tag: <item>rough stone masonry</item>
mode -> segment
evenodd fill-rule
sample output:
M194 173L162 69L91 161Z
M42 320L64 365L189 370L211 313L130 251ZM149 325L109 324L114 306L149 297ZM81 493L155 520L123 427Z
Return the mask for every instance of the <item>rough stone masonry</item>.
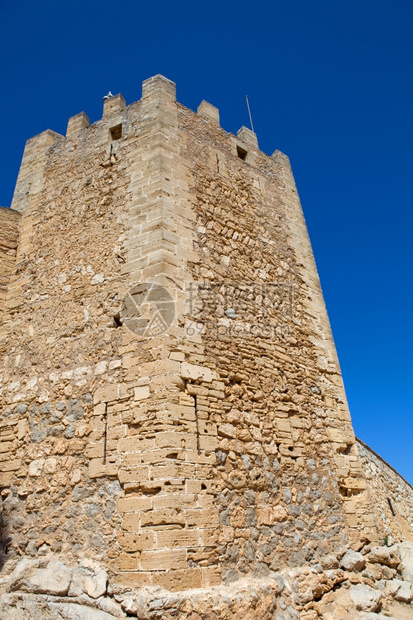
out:
M141 100L128 106L121 95L105 98L102 119L91 125L84 111L69 120L66 137L49 130L27 141L11 209L0 208L0 484L3 509L10 520L13 542L3 587L46 597L55 596L61 617L70 617L75 605L89 605L88 618L94 618L90 601L105 600L95 618L157 615L135 601L140 590L153 602L158 591L173 593L200 588L222 601L221 588L240 593L246 580L258 589L284 571L308 571L305 583L314 565L331 586L319 589L317 597L345 582L338 562L347 550L370 552L371 544L412 540L413 489L365 446L357 447L335 349L306 226L288 158L277 150L270 158L259 150L256 135L244 126L235 136L220 128L218 109L203 100L196 113L176 102L175 84L159 75L144 81ZM308 612L297 588L284 605L308 620L319 617L314 604ZM261 617L290 618L276 603L267 603ZM170 616L161 605L161 617L203 617L201 612L180 610ZM253 604L244 592L245 605L218 617L238 617ZM13 597L4 594L18 618L29 618ZM61 576L49 589L42 585L55 575ZM339 573L325 577L324 567Z

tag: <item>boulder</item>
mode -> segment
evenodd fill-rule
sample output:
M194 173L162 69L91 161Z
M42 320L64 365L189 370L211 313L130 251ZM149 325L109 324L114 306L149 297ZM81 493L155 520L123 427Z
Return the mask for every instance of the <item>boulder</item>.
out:
M386 582L385 589L386 594L388 594L393 597L404 582L401 580L397 579L393 579L391 580Z
M351 599L357 610L371 612L379 611L381 606L382 593L367 585L358 584L350 587L349 594Z
M106 596L97 600L96 603L97 608L105 612L110 615L112 615L119 620L126 617L126 615L121 608L122 607L111 598Z
M79 596L83 593L87 594L90 598L96 599L104 595L106 592L108 577L106 571L102 569L98 563L92 560L85 559L80 562L80 566L74 570L71 584L69 592L69 596Z
M400 563L399 552L397 546L390 547L384 546L378 546L372 548L370 552L367 556L368 561L372 563L377 563L393 568L397 567Z
M137 615L138 611L138 605L136 601L132 597L128 597L123 600L121 604L122 610L126 612L130 615Z
M77 604L63 603L49 603L49 607L52 613L55 614L52 618L58 620L62 619L67 620L118 620L118 616L116 617L103 611L86 606Z
M399 587L394 595L395 600L405 603L410 603L413 599L412 587L410 583L405 581L402 581L400 587Z
M403 542L396 545L398 549L400 557L400 563L399 570L404 580L413 583L413 543L409 542Z
M10 577L8 585L8 591L20 591L24 592L62 596L67 595L72 575L72 570L59 561L53 560L49 562L43 567L44 562L40 560L35 560L23 559L16 567Z
M103 611L75 603L64 603L54 602L47 597L30 594L20 594L9 593L0 597L0 620L117 620L123 616L109 614Z
M322 565L322 566L325 570L338 568L339 566L339 562L336 556L332 554L330 554L322 557L320 561Z
M366 567L366 573L368 577L376 581L381 579L382 577L382 565L378 563L373 563L367 562Z
M366 564L365 557L360 553L349 549L341 559L340 565L344 569L350 571L360 571L364 569Z

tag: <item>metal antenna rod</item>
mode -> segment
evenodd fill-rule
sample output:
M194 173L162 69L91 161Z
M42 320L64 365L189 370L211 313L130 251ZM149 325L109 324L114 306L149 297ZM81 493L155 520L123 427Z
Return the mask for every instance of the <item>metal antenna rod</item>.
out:
M252 117L249 104L248 96L246 94L245 96L247 105L250 120L251 128L251 129L255 134L252 120Z

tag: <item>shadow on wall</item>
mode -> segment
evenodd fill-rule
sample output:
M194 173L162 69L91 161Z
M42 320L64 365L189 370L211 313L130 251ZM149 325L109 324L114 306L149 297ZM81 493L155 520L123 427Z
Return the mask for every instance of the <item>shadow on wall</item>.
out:
M9 534L9 531L7 518L4 512L0 512L0 571L3 569L11 542L11 538Z

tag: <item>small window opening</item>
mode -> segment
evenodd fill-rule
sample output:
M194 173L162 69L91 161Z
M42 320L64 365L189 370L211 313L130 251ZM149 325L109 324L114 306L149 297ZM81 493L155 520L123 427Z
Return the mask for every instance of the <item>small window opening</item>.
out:
M247 155L247 151L241 147L237 145L237 154L240 159L244 161L246 160Z
M121 138L122 136L122 123L111 128L110 129L111 139L113 140L117 140Z
M114 315L113 320L114 320L114 324L115 328L123 327L122 326L122 324L119 312L118 314Z

